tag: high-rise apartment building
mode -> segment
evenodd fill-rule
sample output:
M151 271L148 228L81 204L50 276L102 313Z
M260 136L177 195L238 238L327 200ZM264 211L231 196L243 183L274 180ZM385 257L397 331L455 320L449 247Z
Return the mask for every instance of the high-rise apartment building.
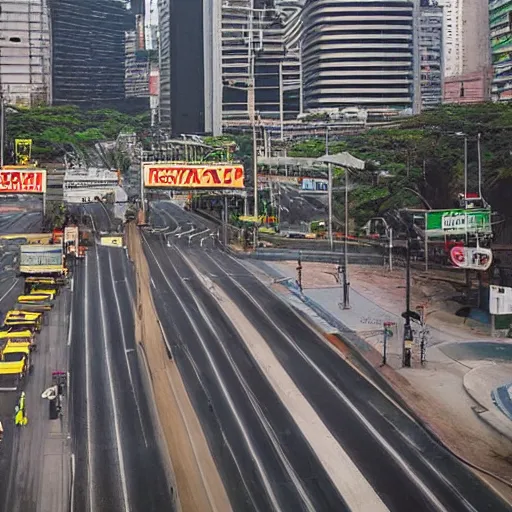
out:
M125 102L125 31L133 28L133 20L126 7L126 2L119 0L49 0L52 32L52 71L53 103L58 104L73 104L77 105L123 107Z
M160 125L176 135L184 134L220 133L220 114L215 110L221 101L220 90L221 85L220 62L220 12L221 0L158 0L160 47Z
M149 61L146 52L138 52L136 40L137 34L135 30L125 32L125 94L126 98L149 98Z
M22 106L32 106L49 103L51 99L51 67L50 32L47 0L0 0L0 89L7 103Z
M251 116L247 86L254 78L255 96L255 111L260 119L277 121L282 114L284 118L296 118L300 109L300 61L301 15L304 0L230 0L223 3L222 10L222 76L224 85L222 111L223 126L229 126L247 122ZM251 58L254 62L254 70L251 66Z
M491 91L492 99L496 101L508 101L512 100L512 0L490 0L489 5L490 39L492 58L492 87Z
M463 43L462 56L462 73L465 74L477 72L484 72L489 68L490 64L489 33L489 2L485 0L463 0L462 45Z
M422 110L438 106L442 102L443 90L443 12L442 8L429 2L423 2L420 9L419 38L420 77L421 99Z
M462 74L463 70L463 0L439 0L439 5L443 10L443 36L444 34L443 48L444 76L448 77Z
M419 91L415 79L419 79L415 54L418 50L414 23L417 18L419 5L407 0L382 0L378 2L371 0L307 0L303 15L304 31L302 47L302 59L304 82L304 100L306 109L318 109L356 107L371 109L406 109L417 110Z

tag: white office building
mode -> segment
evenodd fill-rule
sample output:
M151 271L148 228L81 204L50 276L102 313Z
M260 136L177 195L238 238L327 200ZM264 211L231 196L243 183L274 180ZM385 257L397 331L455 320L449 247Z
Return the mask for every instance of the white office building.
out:
M419 63L415 56L418 50L416 24L419 17L419 3L407 0L384 0L377 2L373 0L307 0L303 13L304 34L302 48L302 59L304 82L304 101L306 110L319 109L342 109L348 107L358 107L366 109L417 110L419 106Z
M0 0L0 88L7 103L27 107L51 103L51 58L49 16L47 0Z

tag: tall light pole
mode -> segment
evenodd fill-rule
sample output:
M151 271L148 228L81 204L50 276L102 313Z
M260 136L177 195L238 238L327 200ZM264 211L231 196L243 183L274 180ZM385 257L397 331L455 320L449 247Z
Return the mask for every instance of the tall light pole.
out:
M328 162L328 234L330 251L333 252L334 250L333 232L332 225L332 180L332 164ZM329 128L327 125L326 129L325 140L325 151L326 155L329 155Z
M284 83L283 70L283 63L282 60L279 64L279 98L280 120L280 137L281 141L284 141L284 97L283 99L284 91L284 86L283 81Z
M348 178L349 172L348 168L345 168L345 203L344 207L345 211L345 218L344 225L345 223L344 250L344 282L343 280L344 290L343 309L350 309L349 290L350 286L348 272L348 235L349 227L348 214L349 210L348 205L348 190L349 182Z
M478 133L477 140L478 162L478 185L479 199L482 199L482 175L481 154L481 135L482 134Z
M468 139L466 134L464 134L464 203L466 204L467 199L468 177Z
M247 98L249 115L251 121L253 141L252 156L254 195L254 208L253 212L254 220L253 245L255 250L257 245L258 229L258 177L257 154L257 144L255 100L255 58L253 32L254 0L251 3L251 9L249 13L249 39L248 43L249 57L249 69L248 92Z

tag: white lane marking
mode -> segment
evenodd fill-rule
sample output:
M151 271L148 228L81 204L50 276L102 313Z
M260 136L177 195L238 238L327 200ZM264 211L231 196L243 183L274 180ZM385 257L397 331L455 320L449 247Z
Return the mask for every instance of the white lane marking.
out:
M86 321L85 329L85 361L86 383L86 418L88 466L88 492L89 510L94 512L95 508L93 489L93 469L94 463L92 437L92 426L91 397L92 393L91 389L90 350L89 325ZM89 254L87 252L85 262L85 290L84 299L85 317L89 317L89 291L88 266Z
M133 351L133 349L128 349L126 341L126 337L124 325L122 320L122 316L120 304L117 289L113 280L112 281L112 288L113 288L119 324L121 328L121 335L125 356L125 361L127 366L129 379L132 390L141 427L142 434L146 448L148 447L147 438L145 432L142 416L133 380L133 378L128 356L129 351ZM111 251L108 251L109 261L110 276L113 276L113 269L111 257Z
M71 483L70 504L70 512L74 512L74 503L75 481L75 454L71 453Z
M252 475L245 475L226 436L225 432L221 428L220 431L222 438L230 454L239 473L240 478L246 491L247 495L251 501L255 510L259 510L255 502L249 487L246 476L250 479ZM196 363L189 351L188 346L184 344L182 347L183 352L189 361L193 369L197 379L206 396L210 401L210 393L207 385L203 380L202 373ZM192 438L189 431L186 417L182 411L179 398L173 390L175 396L184 422L187 428L187 434L192 442ZM196 454L196 450L193 442L192 447L194 454ZM171 381L171 383L171 389L173 386ZM170 380L169 374L168 379Z
M74 275L71 279L70 290L72 293L74 290Z
M123 508L125 512L130 512L129 499L128 494L123 452L122 447L117 402L115 391L112 378L112 367L110 350L107 341L107 336L106 327L107 323L104 300L101 287L101 279L100 275L101 271L98 248L95 249L97 268L98 291L100 300L102 340L105 353L105 357L107 368L107 377L113 414L116 443L116 448L118 455L121 483L123 498Z
M176 237L180 239L184 235L188 235L186 234L192 233L194 232L196 228L194 227L193 226L190 230L177 234L173 235Z
M195 294L185 282L185 285L201 316L212 333L225 357L228 361L244 390L264 429L277 455L281 460L287 472L291 482L293 483L307 510L311 512L315 512L315 508L310 500L306 490L303 486L292 465L287 458L271 425L264 414L257 400L251 390L249 385L243 376L219 335L217 330L211 321L209 316ZM171 259L166 255L172 267L177 273L177 270ZM197 270L192 266L187 264L195 274L198 274ZM181 250L177 249L186 263L186 259ZM200 282L202 283L201 277Z
M201 238L200 241L200 246L202 249L204 241L210 238L213 235L209 235L211 236Z
M318 366L274 321L261 306L237 281L227 274L231 280L262 313L287 342L293 350L297 352L305 362L309 364L341 400L354 414L370 433L381 445L422 492L439 511L449 512L438 499L435 495L421 480L401 456L377 430L371 423L357 408L344 393L333 384L329 378ZM221 271L225 272L217 262L207 254L207 255Z
M467 500L453 485L444 475L439 473L433 465L428 460L423 458L423 461L433 472L438 474L445 484L448 487L458 496L459 500L463 502L467 510L471 512L479 512ZM396 424L394 424L392 420L384 415L382 415L375 405L370 400L369 406L382 416L382 417L399 436L416 451L421 454L423 450L408 436L398 428Z
M71 343L72 334L73 322L73 302L72 300L69 316L68 334L67 341L67 346L70 347Z
M16 285L18 281L18 279L16 278L11 286L5 294L0 298L0 302L2 302L5 298L12 290Z
M189 236L189 239L195 238L195 237L206 233L210 231L210 229L208 228L203 231L193 234Z
M175 296L183 310L202 347L222 392L225 398L242 435L242 436L255 464L257 470L260 476L267 494L273 506L274 510L279 511L281 508L265 470L240 416L239 416L230 394L228 388L223 379L219 370L216 365L205 341L202 337L193 319L178 293L176 291L167 277L147 240L145 240L148 248L152 256L169 288Z

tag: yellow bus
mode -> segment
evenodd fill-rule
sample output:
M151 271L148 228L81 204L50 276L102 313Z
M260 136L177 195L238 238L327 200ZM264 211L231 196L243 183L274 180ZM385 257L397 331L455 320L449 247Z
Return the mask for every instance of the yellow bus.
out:
M17 344L8 342L0 352L0 391L11 391L19 389L24 379L31 369L30 354L30 348L25 344Z
M8 326L12 327L19 326L26 326L33 327L35 331L40 332L42 325L43 317L43 313L39 312L33 312L21 310L12 310L8 311L4 320L4 326Z
M7 330L0 330L0 346L4 346L5 343L23 344L27 345L31 350L36 350L35 334L31 329L23 328L15 329L17 328L10 328Z

